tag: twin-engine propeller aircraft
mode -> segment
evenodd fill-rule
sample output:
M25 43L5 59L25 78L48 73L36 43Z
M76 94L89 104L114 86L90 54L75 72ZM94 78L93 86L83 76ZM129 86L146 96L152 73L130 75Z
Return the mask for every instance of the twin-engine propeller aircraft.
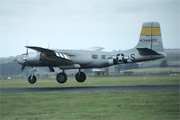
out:
M76 80L79 82L84 82L86 79L86 75L85 73L81 71L81 69L96 68L101 68L110 66L118 64L131 63L146 61L163 58L167 55L164 52L161 36L160 28L160 24L157 22L147 22L143 23L138 44L133 48L128 50L119 52L120 51L112 52L106 52L100 51L104 48L96 47L95 47L90 50L57 50L44 48L40 47L31 46L27 46L26 45L27 49L32 49L38 52L34 53L28 53L20 55L16 58L17 62L22 65L22 71L26 66L37 67L48 67L51 72L55 71L53 67L58 67L63 70L62 71L61 73L57 74L56 80L60 83L65 83L67 80L67 76L65 72L66 69L79 69L79 71L75 76ZM36 81L35 71L34 69L32 73L28 78L29 83L34 84Z

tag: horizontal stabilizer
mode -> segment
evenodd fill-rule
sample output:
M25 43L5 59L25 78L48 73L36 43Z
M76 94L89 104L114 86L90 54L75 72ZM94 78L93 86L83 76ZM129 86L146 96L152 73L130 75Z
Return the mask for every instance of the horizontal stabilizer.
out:
M151 49L147 48L135 48L138 50L139 54L144 55L162 55L157 52Z

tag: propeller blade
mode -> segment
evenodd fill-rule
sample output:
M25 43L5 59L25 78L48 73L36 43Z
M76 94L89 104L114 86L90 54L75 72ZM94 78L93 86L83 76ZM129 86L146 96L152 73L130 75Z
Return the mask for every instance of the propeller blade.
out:
M28 55L28 47L26 50L26 55Z
M26 50L26 55L28 55L28 47L27 47L28 45L28 39L27 41L27 45L25 46L27 49Z
M22 67L21 70L23 71L26 65L26 62L25 62Z

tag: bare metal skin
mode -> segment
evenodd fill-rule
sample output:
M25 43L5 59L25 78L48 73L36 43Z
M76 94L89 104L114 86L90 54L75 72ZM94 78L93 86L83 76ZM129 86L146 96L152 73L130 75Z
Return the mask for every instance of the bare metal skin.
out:
M118 64L123 64L139 62L159 59L165 57L166 55L164 52L161 36L160 28L160 24L157 22L145 22L147 23L143 23L143 24L138 44L133 48L125 51L108 52L100 51L103 49L100 47L95 47L90 50L56 50L38 47L30 46L25 46L28 48L34 50L38 52L22 54L16 57L17 62L22 65L22 71L26 66L37 67L49 67L50 71L54 73L54 68L52 67L58 67L63 70L63 72L58 74L56 79L60 83L65 83L67 79L67 76L64 71L66 69L79 69L79 71L76 75L75 77L78 82L83 82L87 79L85 73L81 72L81 69L96 68L100 68L107 67ZM34 74L35 70L34 72L33 70L32 75L29 76L28 81L32 84L36 82L36 77Z

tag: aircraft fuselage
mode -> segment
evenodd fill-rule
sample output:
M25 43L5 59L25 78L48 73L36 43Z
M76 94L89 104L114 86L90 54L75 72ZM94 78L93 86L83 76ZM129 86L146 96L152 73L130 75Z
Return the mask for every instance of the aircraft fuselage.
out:
M27 66L35 66L39 67L48 66L55 67L59 67L63 69L75 69L79 68L83 69L92 68L99 68L108 67L113 65L125 63L129 63L145 61L159 59L164 57L165 56L164 54L158 55L153 55L149 56L140 55L137 50L133 49L126 51L107 52L98 51L82 50L56 50L56 52L60 53L64 52L62 53L68 54L71 58L71 60L61 59L62 58L58 59L54 58L54 56L50 57L40 52L36 52L28 53L27 57L25 54L19 56L22 61L20 62L19 63L23 65L26 59L27 61L26 67ZM122 54L124 55L123 58L119 58L125 60L117 60L117 54Z

